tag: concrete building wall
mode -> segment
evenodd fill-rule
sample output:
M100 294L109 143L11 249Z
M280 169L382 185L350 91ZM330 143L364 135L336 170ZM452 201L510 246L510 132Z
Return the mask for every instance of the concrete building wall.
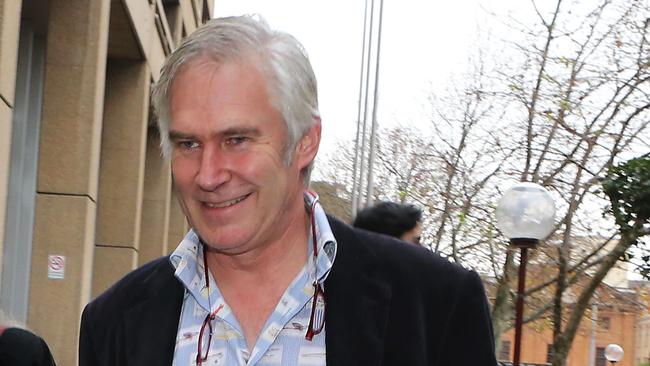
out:
M213 0L38 0L2 0L0 4L0 156L0 238L4 238L10 155L12 119L22 9L26 4L32 6L47 3L45 68L43 86L42 114L38 147L37 187L33 197L35 203L31 262L27 325L47 341L59 365L75 365L77 361L78 327L82 309L91 299L129 271L172 250L189 226L173 197L169 163L161 158L157 133L150 112L150 87L157 79L165 57L178 45L182 37L190 33L209 18L213 10ZM65 258L64 271L52 272L54 259ZM0 243L0 266L3 249L3 239Z
M636 313L627 310L600 308L598 315L599 319L609 318L607 322L599 322L596 333L595 340L595 348L605 348L608 344L615 343L623 347L626 355L616 366L636 366L635 348L636 342L635 328ZM547 362L547 353L548 347L552 342L553 336L550 324L542 320L525 325L522 336L521 363L528 363L543 364ZM581 323L572 345L567 361L567 366L589 366L589 358L592 322L586 317ZM514 330L509 330L501 339L505 341L509 341L511 345L509 359L512 360L514 349Z
M12 113L14 100L20 21L21 0L3 0L0 4L0 71L0 115L0 238L4 238L4 229L6 213L7 188L11 142ZM4 240L0 240L0 282L1 284L3 246Z
M636 342L637 346L636 351L636 366L650 366L650 281L642 281L636 289L638 296L638 300L642 308L642 309L637 316L635 327L636 325Z
M650 314L647 312L639 316L636 324L637 332L636 366L650 366Z

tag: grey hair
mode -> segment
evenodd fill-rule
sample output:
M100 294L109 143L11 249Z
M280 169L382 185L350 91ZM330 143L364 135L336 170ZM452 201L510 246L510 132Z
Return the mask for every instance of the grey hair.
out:
M320 119L317 97L317 82L306 52L298 40L286 33L272 30L262 16L242 16L219 18L211 20L184 39L177 49L169 55L162 68L159 80L154 86L152 92L152 102L156 112L163 156L168 159L172 149L169 138L170 114L169 106L171 90L174 80L184 66L199 58L206 58L220 64L247 60L254 61L267 80L270 103L282 114L286 130L286 140L284 146L284 159L286 164L290 164L296 144ZM311 170L313 166L313 161L305 170L305 183L308 183Z

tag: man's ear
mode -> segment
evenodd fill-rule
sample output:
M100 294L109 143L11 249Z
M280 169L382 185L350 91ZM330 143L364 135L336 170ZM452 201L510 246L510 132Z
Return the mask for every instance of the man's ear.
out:
M320 117L314 117L316 122L299 141L296 146L295 157L301 169L309 165L315 158L319 147L321 136L321 128Z

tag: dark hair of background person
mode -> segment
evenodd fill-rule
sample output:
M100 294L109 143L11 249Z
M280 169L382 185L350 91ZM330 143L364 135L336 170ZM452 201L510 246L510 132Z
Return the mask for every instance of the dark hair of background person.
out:
M45 341L37 335L27 330L15 327L3 328L0 325L0 366L57 366Z
M411 204L404 204L382 201L370 207L365 208L358 213L353 223L355 227L399 238L405 233L413 229L420 222L422 215L422 210Z

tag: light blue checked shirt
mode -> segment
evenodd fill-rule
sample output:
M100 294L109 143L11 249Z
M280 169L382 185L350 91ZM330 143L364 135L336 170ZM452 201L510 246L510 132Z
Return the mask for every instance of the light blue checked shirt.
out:
M191 229L169 258L176 269L175 275L185 287L185 292L180 319L173 362L174 366L196 365L197 347L200 329L211 305L210 313L222 306L212 323L213 327L213 336L208 358L203 365L244 366L258 365L262 366L281 365L286 366L326 365L325 330L318 334L309 342L305 337L309 321L314 291L313 282L313 248L311 236L306 244L308 249L308 261L286 290L273 312L265 323L253 349L249 352L241 327L210 274L209 299L205 286L203 262L203 249L195 232ZM315 272L319 282L323 283L331 268L335 258L337 245L323 209L318 203L315 208L316 230L318 253ZM317 306L317 312L324 312L323 304L319 302ZM309 208L312 198L306 193L305 199ZM206 328L203 341L206 342L208 332Z

